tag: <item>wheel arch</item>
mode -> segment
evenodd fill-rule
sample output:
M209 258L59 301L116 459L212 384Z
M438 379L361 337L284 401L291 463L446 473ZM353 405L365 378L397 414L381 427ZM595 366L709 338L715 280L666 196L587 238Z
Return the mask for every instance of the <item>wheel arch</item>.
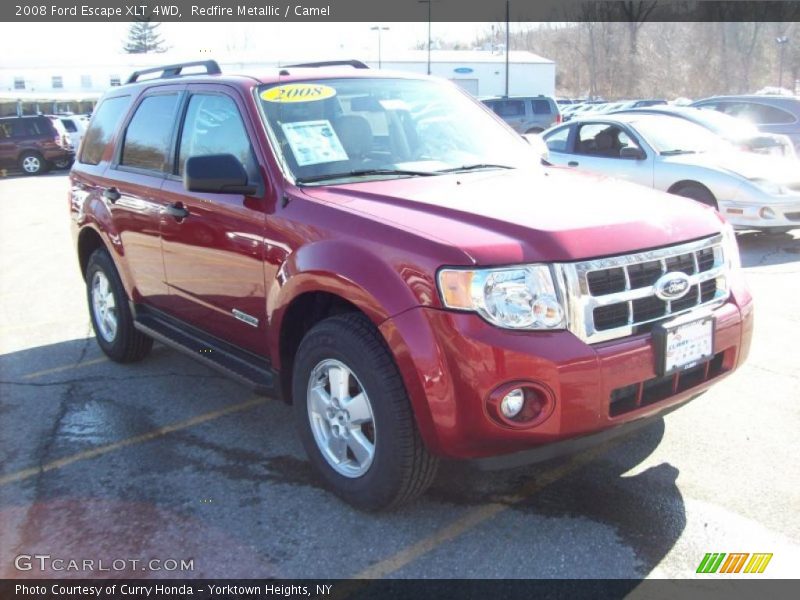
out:
M690 179L684 179L676 182L671 185L667 190L668 193L675 193L679 189L686 186L693 186L701 188L705 190L710 194L716 199L715 195L708 186L696 180Z
M90 257L97 249L102 248L109 251L99 232L91 227L83 227L78 235L77 244L78 259L82 277L85 279L86 271Z
M317 290L303 292L291 300L282 312L277 339L277 354L272 354L279 359L280 371L280 382L282 397L287 404L292 404L292 375L295 355L300 344L307 332L324 319L341 314L353 312L365 314L359 307L340 295L329 291Z

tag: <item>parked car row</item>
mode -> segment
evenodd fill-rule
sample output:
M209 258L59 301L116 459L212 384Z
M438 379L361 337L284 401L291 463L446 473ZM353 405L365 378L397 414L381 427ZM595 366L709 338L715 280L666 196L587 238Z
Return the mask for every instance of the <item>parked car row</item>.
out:
M634 100L626 100L611 102L607 102L599 100L574 103L564 107L562 110L563 120L567 121L579 115L583 116L589 113L595 113L599 114L611 112L617 110L623 110L661 105L666 105L667 101L663 99L638 99Z

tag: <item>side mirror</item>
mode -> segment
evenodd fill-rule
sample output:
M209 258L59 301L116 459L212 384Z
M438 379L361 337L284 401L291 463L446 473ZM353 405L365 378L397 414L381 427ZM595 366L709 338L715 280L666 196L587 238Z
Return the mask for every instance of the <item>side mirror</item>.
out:
M620 158L626 159L643 160L647 157L644 151L637 147L623 147L620 151Z
M191 156L186 159L183 178L185 190L196 192L254 195L257 191L257 186L248 183L248 176L242 163L234 156L230 154Z
M521 134L522 138L531 146L533 150L539 157L543 163L549 165L549 149L540 134Z

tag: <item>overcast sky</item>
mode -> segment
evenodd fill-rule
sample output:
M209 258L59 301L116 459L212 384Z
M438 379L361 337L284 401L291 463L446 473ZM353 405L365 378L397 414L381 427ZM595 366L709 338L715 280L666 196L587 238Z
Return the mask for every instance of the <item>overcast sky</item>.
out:
M377 58L377 32L369 30L373 23L162 23L160 33L175 54L193 56L201 53L215 57L239 53L263 53L267 59L296 56L318 56L322 61L332 49L352 53L352 57L369 60ZM0 64L33 63L43 66L56 63L91 61L99 53L120 53L128 27L126 23L0 23ZM427 22L409 23L381 23L390 30L381 32L383 52L388 56L392 48L407 49L427 39ZM477 35L490 30L489 23L432 23L432 37L471 43Z

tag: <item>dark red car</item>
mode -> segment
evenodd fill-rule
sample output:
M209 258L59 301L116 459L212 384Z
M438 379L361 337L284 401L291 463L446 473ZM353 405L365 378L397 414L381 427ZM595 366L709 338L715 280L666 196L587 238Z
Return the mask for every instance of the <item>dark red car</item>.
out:
M24 116L20 117L0 117L0 169L19 169L24 175L37 175L47 172L51 167L60 168L67 168L74 158L74 152L65 130L61 130L62 125L55 123L57 119L45 116Z
M516 465L575 450L624 432L693 398L740 365L749 349L752 326L752 300L742 281L734 232L715 211L688 200L623 183L545 168L527 143L484 107L450 83L433 78L370 71L357 63L344 67L296 66L254 76L223 76L214 62L164 67L145 82L139 73L101 99L71 174L71 207L78 254L98 343L113 360L143 359L155 338L295 406L299 434L312 462L333 491L360 508L377 509L405 501L424 491L435 475L438 457L471 459L488 468ZM185 76L187 65L208 73Z

